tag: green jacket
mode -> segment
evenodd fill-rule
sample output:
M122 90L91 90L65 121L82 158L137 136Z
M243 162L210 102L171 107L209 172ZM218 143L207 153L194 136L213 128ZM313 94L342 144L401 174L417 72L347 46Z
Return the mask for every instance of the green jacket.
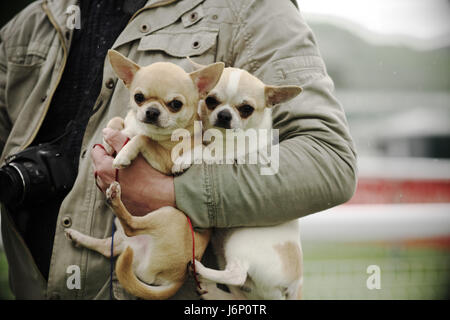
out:
M356 183L356 156L343 109L334 96L334 85L327 73L312 33L299 12L290 1L254 0L197 0L163 1L153 0L135 14L112 47L143 66L160 60L173 62L192 72L187 55L202 65L222 60L226 65L246 69L269 85L293 84L303 86L303 92L295 99L276 108L273 115L274 127L279 129L280 147L279 173L271 176L261 176L258 165L194 165L184 174L175 178L176 203L179 208L189 215L197 228L269 225L301 217L345 202L353 195ZM10 283L16 298L35 299L108 299L110 261L98 253L74 246L64 237L64 228L69 225L80 232L99 238L110 237L113 214L106 204L104 196L95 186L92 164L89 153L93 145L102 141L102 129L113 116L125 116L129 93L113 72L107 61L104 66L103 85L95 106L101 108L89 121L82 144L77 181L61 206L57 224L48 282L44 280L10 217L11 213L1 210L3 240L10 268ZM70 46L72 33L67 23L66 8L77 1L48 0L34 2L0 30L0 140L1 160L27 147L35 137L48 109L53 95L62 75ZM78 264L81 272L81 289L68 289L66 283L69 275L67 267ZM197 298L192 281L188 281L175 298ZM115 280L114 291L117 299L128 297Z

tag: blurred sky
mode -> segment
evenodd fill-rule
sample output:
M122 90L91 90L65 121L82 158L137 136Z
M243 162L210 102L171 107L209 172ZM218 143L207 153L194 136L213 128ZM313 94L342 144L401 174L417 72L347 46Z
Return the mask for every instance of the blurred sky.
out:
M383 34L388 34L405 35L420 38L450 37L450 0L297 0L301 10L305 15L318 14L348 19L363 26L372 31Z

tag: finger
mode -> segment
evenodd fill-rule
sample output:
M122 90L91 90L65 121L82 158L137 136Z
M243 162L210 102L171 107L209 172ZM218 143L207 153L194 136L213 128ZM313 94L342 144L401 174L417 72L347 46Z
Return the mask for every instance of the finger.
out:
M115 179L115 170L112 166L113 158L106 153L106 150L97 145L93 149L91 153L91 157L93 161L94 173L96 181L97 186L101 189L104 193L107 188Z
M103 171L96 171L94 172L95 178L95 182L98 188L103 192L105 192L108 187L115 181L115 176L111 172Z
M94 175L95 183L97 187L100 191L104 193L106 189L106 185L103 181L99 176L97 171L94 171Z
M93 161L94 168L97 170L100 169L100 165L108 158L112 158L107 152L105 148L100 145L96 144L93 148L91 152L91 157Z
M115 169L113 168L113 164L114 158L109 155L105 149L95 146L91 153L91 158L92 156L94 170L102 179L106 177L114 177L115 175Z
M103 136L106 142L117 152L119 152L122 148L127 140L127 137L120 131L109 128L105 128L104 130L103 128Z

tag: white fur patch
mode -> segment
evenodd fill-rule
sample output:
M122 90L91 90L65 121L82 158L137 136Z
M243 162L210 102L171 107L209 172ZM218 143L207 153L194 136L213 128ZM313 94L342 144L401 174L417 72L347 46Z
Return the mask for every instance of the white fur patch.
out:
M227 89L227 93L228 97L232 97L237 94L238 88L239 83L242 72L242 70L235 70L231 71L228 81Z

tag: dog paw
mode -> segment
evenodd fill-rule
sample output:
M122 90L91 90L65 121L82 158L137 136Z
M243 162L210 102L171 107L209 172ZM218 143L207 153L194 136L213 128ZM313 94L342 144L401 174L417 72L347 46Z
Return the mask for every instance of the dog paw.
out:
M121 194L121 188L119 183L117 182L113 182L108 188L106 191L106 198L108 202L108 203L112 203L115 199L120 198Z
M200 288L197 287L197 292L201 299L204 300L218 300L223 299L221 293L219 288L218 290L216 283L208 281L207 281L200 283Z
M172 167L172 173L174 174L178 174L183 172L189 168L194 162L193 156L194 158L193 152L189 152L184 154L176 159L175 159L174 163Z
M172 166L172 173L175 174L180 174L182 173L190 167L192 165L189 163L177 163Z
M196 290L198 295L204 300L208 300L209 299L205 299L204 296L208 294L208 290L207 292L206 287L204 281L203 283L200 283L200 287L197 286Z
M120 153L116 156L116 157L113 162L113 167L117 169L122 169L127 167L130 166L131 162L131 160L127 157Z

